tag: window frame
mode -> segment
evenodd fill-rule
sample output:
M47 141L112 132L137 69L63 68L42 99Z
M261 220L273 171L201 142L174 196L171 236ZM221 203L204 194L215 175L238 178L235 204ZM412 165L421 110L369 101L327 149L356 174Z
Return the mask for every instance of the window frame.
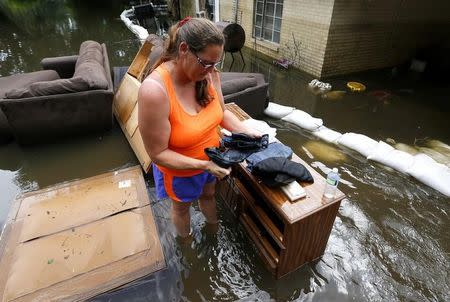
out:
M267 41L278 44L280 43L281 31L282 19L283 19L282 15L284 6L284 0L254 0L252 37L260 40ZM273 6L272 10L273 11L269 12L270 6Z

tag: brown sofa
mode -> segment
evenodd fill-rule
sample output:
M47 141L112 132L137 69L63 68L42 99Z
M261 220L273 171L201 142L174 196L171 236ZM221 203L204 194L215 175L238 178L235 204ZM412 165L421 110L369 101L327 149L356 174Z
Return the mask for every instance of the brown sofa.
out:
M113 88L107 51L106 46L93 41L86 41L81 44L79 55L43 59L41 63L44 70L36 72L21 74L0 78L0 108L7 120L10 130L19 143L26 144L52 140L58 137L68 137L76 134L108 131L112 126L112 110ZM2 117L0 111L0 135L2 135ZM7 128L3 125L3 133L7 133Z

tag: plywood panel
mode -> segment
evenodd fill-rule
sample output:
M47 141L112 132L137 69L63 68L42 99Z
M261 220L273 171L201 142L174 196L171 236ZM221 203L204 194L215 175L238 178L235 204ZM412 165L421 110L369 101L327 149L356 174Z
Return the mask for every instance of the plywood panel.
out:
M132 137L137 129L138 127L138 104L136 103L134 108L126 124L126 130L129 136Z
M141 136L140 131L136 130L131 140L131 144L135 153L137 156L144 170L144 171L148 173L150 168L151 160L146 150Z
M115 94L113 102L116 115L120 123L125 124L128 120L137 102L139 88L141 84L137 79L128 74L125 74L119 87Z
M125 135L141 165L145 172L149 171L151 160L145 149L138 127L138 105L137 103L138 93L141 83L146 76L150 68L149 57L153 47L152 43L146 40L135 57L117 91L114 98L114 113Z
M153 46L148 40L146 40L135 57L129 68L128 73L133 77L142 82L143 78L148 70L149 60L149 56L152 50Z

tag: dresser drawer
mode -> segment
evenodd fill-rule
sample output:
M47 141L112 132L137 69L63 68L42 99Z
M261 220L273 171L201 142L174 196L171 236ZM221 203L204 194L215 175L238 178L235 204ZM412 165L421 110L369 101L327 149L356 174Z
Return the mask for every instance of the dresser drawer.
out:
M244 200L246 207L245 206L246 211L251 211L262 227L263 227L276 243L280 249L285 249L283 231L283 227L282 223L274 224L274 216L273 212L271 213L262 203L265 201L257 201L255 198L244 185L241 180L235 178L235 184L242 196Z
M256 246L258 253L269 270L275 275L276 275L277 266L279 261L279 256L273 248L267 239L260 231L251 216L245 213L241 213L240 220L246 231L248 235Z

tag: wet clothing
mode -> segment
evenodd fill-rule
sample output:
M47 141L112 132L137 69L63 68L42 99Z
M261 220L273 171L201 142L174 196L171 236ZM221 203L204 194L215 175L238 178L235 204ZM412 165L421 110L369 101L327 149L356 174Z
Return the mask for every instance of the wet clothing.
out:
M177 96L174 85L169 72L162 64L156 70L163 81L169 101L169 120L171 127L171 131L168 144L168 149L189 157L202 160L208 160L208 156L205 154L204 149L210 147L218 147L220 139L219 133L217 128L223 120L223 112L217 92L211 84L208 85L209 94L214 98L195 115L189 113L185 111ZM181 202L188 202L196 200L200 197L205 184L213 182L216 178L211 174L201 170L186 169L182 170L170 168L153 164L153 175L155 182L156 192L158 198L165 198L169 197L173 200Z
M270 157L258 162L254 165L252 170L252 174L259 176L264 184L272 187L285 185L290 183L295 180L302 182L306 182L313 183L314 179L306 167L299 163L295 162L283 157Z
M266 133L260 137L251 137L248 135L241 133L232 133L232 135L223 137L221 143L221 148L206 148L205 152L209 159L218 165L223 168L228 168L235 164L242 162L251 154L267 148L268 144L268 136Z
M228 168L235 164L243 162L253 151L243 151L231 149L222 150L221 148L205 148L205 152L211 161L212 161L219 166L223 168Z
M252 154L246 158L246 160L248 164L247 168L251 171L254 165L263 160L272 157L282 157L290 159L292 157L293 153L292 149L289 147L283 144L278 142L276 142L268 144L267 148L260 151Z
M241 133L232 133L232 135L223 137L221 144L224 147L237 150L244 151L249 151L256 152L261 150L267 148L269 141L269 135L265 134L260 137L252 137L248 135Z
M153 172L153 177L155 182L156 194L158 199L170 198L171 199L180 202L189 202L198 200L203 190L204 185L215 181L217 177L207 172L202 172L199 174L187 177L179 177L164 173L159 169L157 165L152 164Z

